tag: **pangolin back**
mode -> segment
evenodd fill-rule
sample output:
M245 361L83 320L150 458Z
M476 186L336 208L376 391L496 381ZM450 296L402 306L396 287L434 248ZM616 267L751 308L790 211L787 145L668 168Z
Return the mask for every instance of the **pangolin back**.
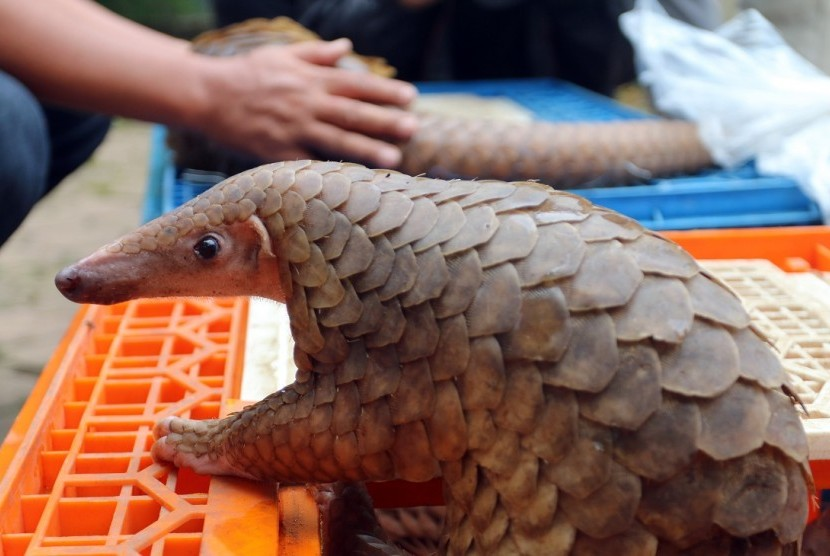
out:
M447 509L447 554L674 554L687 549L697 554L784 554L794 550L805 524L811 482L804 429L787 393L787 380L779 360L755 331L738 298L677 245L645 229L632 220L573 195L530 182L444 181L339 163L302 161L268 165L239 174L107 248L113 258L188 240L157 237L180 232L189 239L249 219L257 219L267 230L286 294L298 368L296 382L238 414L216 421L167 420L159 426L155 456L202 470L284 481L423 480L443 476Z
M399 169L410 174L427 174L434 177L514 180L537 179L560 188L572 188L589 185L621 185L669 175L694 173L712 164L711 157L699 139L696 125L689 122L654 118L638 120L568 123L503 121L422 113L418 132L402 147L403 159ZM312 40L320 37L292 20L284 17L271 20L255 19L206 33L194 39L193 49L206 55L225 56L243 53L260 46ZM178 167L234 174L262 162L227 150L197 133L183 130L171 130L170 141ZM394 75L394 69L378 58L352 55L340 62L343 67L389 76Z

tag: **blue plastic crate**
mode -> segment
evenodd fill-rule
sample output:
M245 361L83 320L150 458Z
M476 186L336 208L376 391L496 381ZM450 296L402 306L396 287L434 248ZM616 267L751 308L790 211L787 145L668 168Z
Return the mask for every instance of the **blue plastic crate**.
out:
M647 227L656 230L678 230L708 228L726 228L821 224L821 215L818 206L803 193L796 183L787 178L759 176L753 165L749 164L738 169L706 172L696 176L656 180L650 185L587 189L576 191L596 204L610 208L634 218Z
M655 230L800 225L821 223L820 209L787 177L760 177L752 164L734 170L711 170L697 175L655 180L647 185L584 189L574 191L594 202L635 218L644 225ZM533 112L539 119L553 121L602 121L651 117L574 85L551 79L423 83L418 86L423 94L442 93L471 93L486 97L505 96ZM157 127L153 133L150 180L143 218L148 220L175 207L205 190L219 179L215 175L196 173L184 174L172 166L170 153L165 145L163 128Z
M566 82L550 79L528 79L522 80L480 81L460 82L435 82L418 84L419 91L424 94L468 93L484 97L505 97L531 111L538 119L554 121L602 121L626 119L640 119L651 116L625 106L609 98Z

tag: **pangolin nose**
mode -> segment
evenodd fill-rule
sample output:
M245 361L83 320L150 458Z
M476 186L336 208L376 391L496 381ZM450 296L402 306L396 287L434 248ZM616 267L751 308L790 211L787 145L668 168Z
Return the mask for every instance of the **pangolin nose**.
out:
M69 297L78 290L81 284L81 278L79 273L74 266L69 266L60 271L55 278L55 285L62 294Z

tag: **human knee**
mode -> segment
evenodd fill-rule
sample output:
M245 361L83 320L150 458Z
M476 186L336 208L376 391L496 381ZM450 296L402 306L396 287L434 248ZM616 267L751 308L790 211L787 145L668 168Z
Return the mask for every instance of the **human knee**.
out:
M8 238L46 191L46 178L48 174L50 151L47 125L39 103L27 88L14 78L0 71L0 245Z

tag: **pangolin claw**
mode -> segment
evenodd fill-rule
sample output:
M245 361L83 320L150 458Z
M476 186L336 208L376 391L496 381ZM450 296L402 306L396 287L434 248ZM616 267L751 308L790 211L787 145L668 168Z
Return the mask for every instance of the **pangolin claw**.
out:
M214 441L214 435L221 429L222 420L194 420L171 416L158 421L153 430L155 441L151 449L151 455L157 462L168 462L178 467L188 467L201 474L222 475L233 475L251 479L255 477L234 465L227 457L225 453L212 451L211 445Z

